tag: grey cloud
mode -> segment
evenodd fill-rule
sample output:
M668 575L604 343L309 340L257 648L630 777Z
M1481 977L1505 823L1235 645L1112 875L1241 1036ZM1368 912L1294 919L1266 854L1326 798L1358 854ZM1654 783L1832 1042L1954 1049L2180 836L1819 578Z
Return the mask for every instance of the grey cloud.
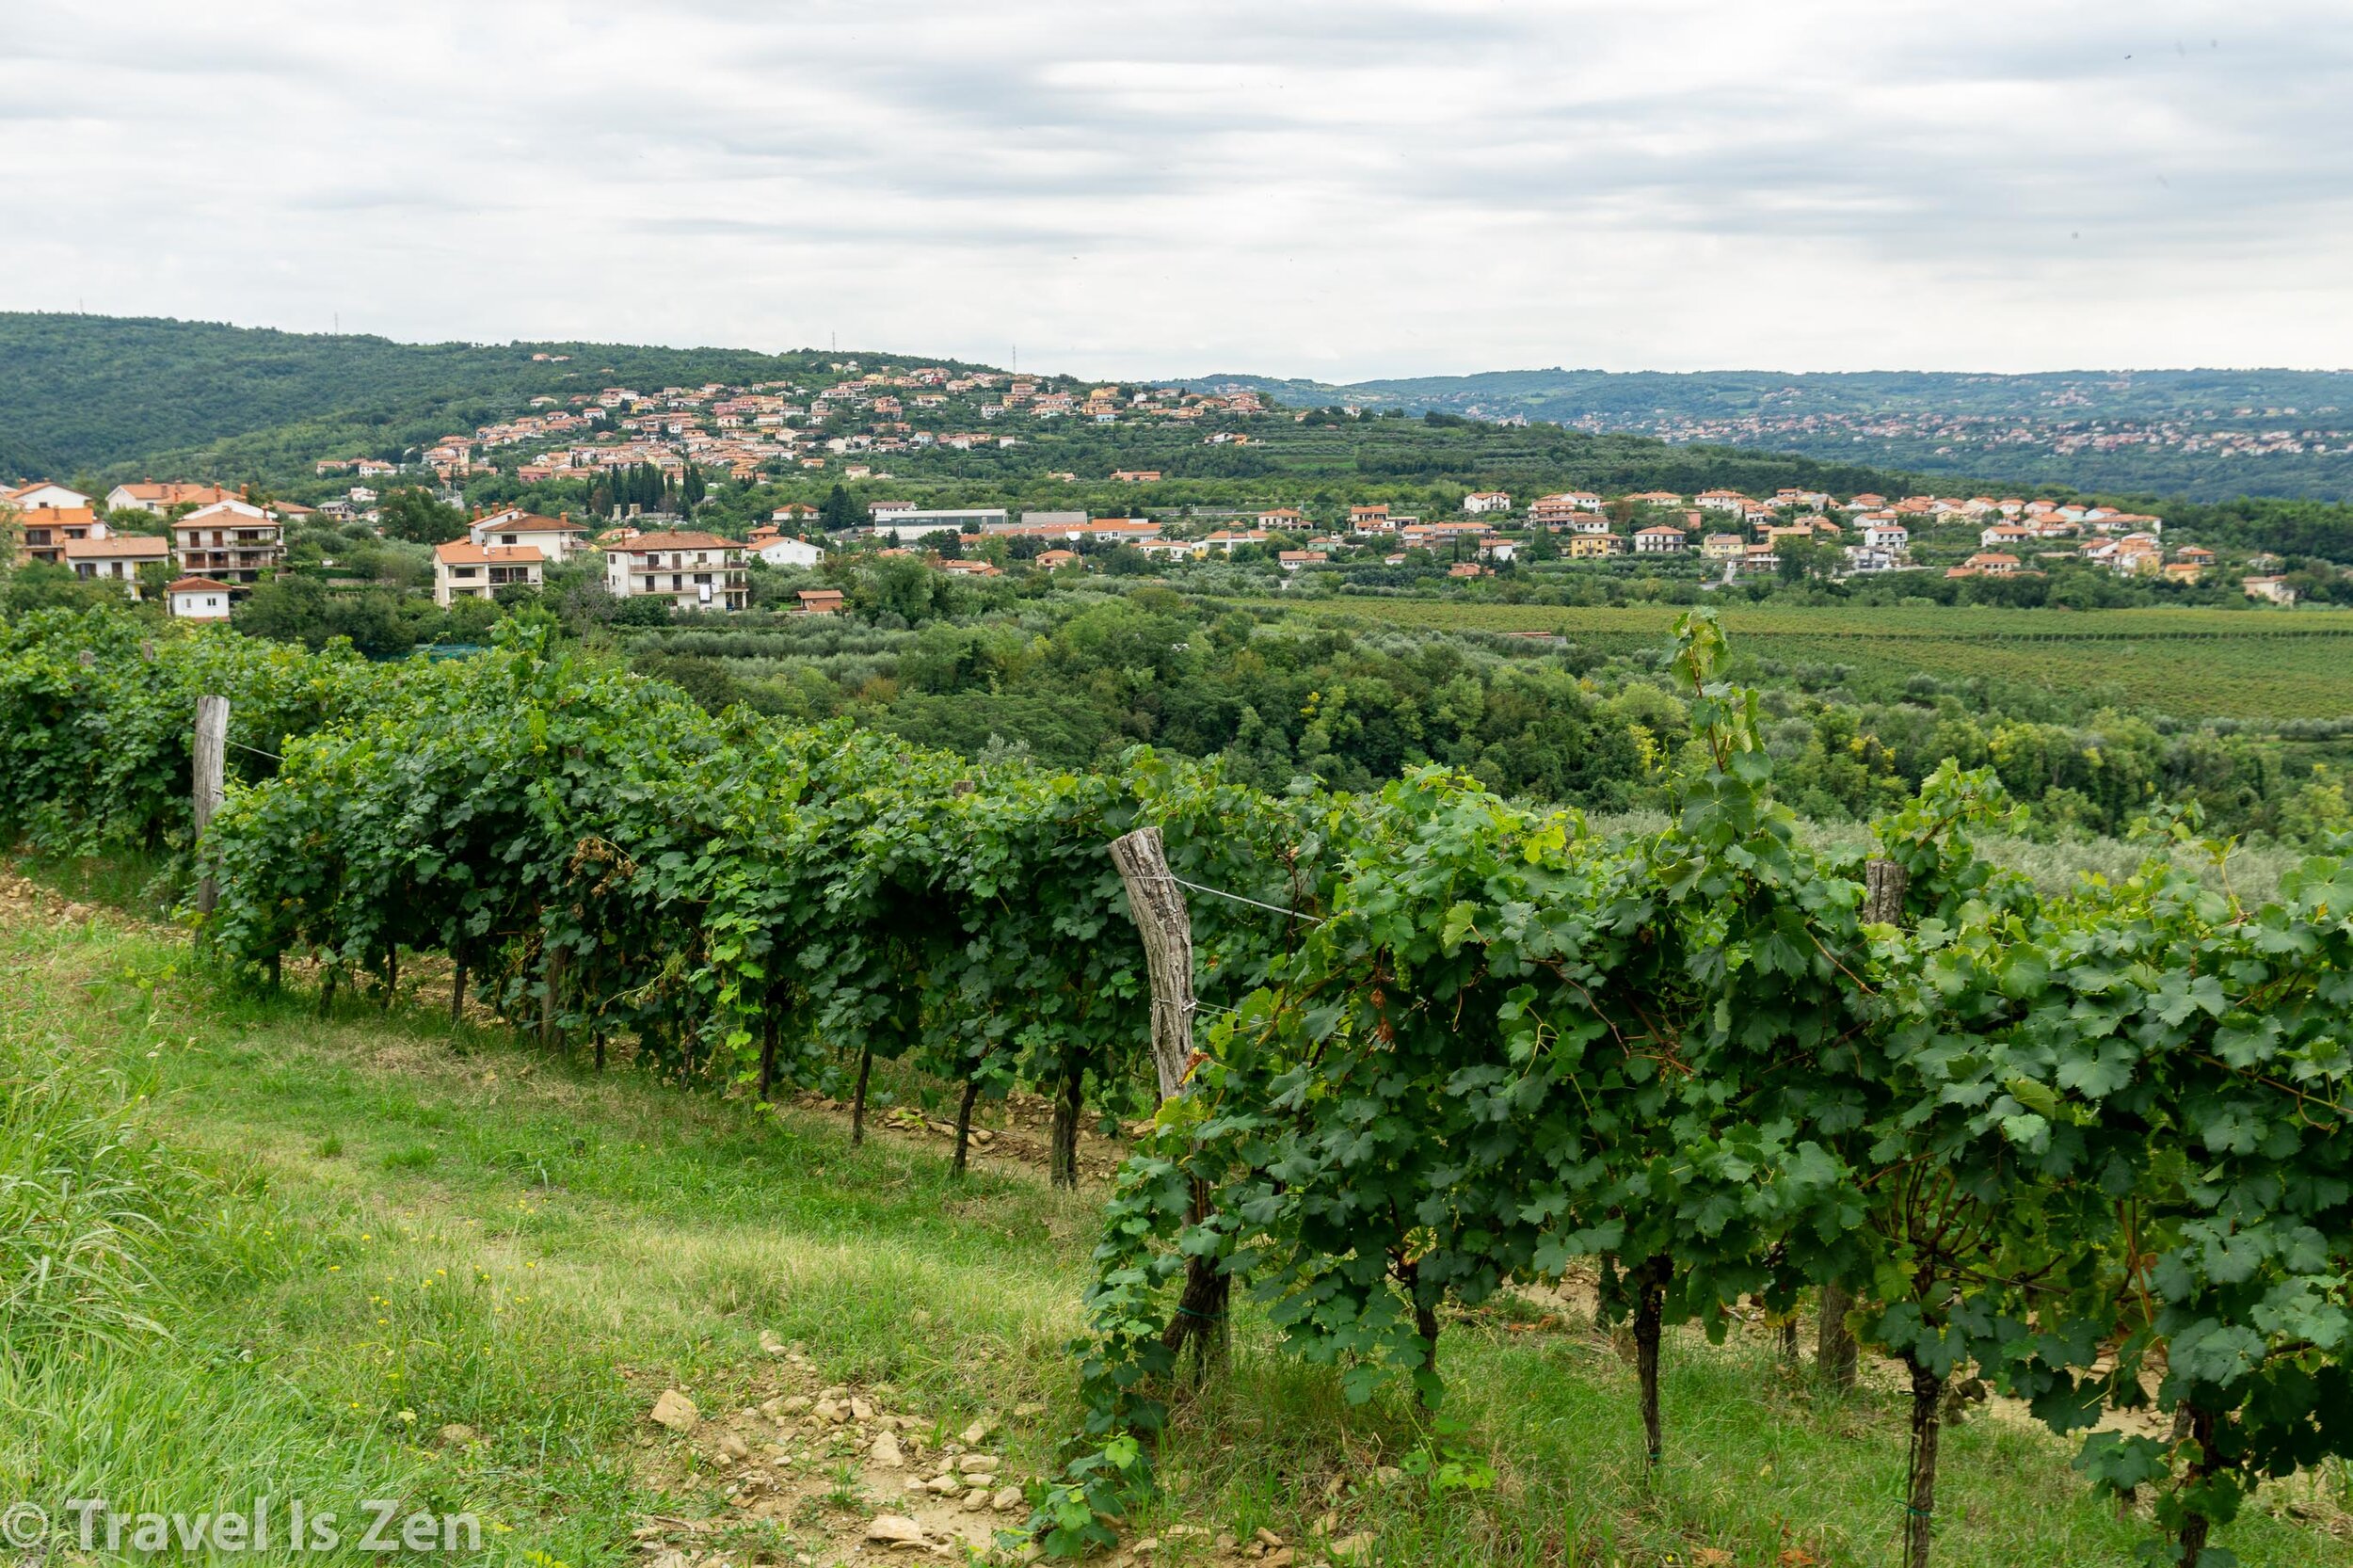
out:
M1530 363L1866 365L1898 345L1916 361L2178 362L2232 344L2235 360L2353 360L2353 302L2320 280L2353 232L2353 41L2318 0L2293 0L2212 25L2212 8L2177 0L1946 0L1897 8L1843 0L1371 4L1036 5L680 3L596 11L552 3L210 8L129 0L24 9L0 24L0 180L68 234L14 256L0 305L181 310L297 327L352 298L379 301L378 330L505 339L556 319L588 335L810 342L829 320L871 343L995 354L1003 336L1080 345L1089 370L1153 372L1176 358L1352 376ZM166 253L108 239L201 232L204 246ZM550 257L584 254L598 264L552 280Z

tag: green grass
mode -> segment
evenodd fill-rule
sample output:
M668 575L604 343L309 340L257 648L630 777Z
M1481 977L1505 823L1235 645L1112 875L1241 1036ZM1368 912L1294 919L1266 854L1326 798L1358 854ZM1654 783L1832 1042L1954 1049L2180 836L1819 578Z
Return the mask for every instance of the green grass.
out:
M1001 1167L952 1182L938 1146L883 1135L854 1151L840 1120L555 1063L491 1030L448 1030L432 1005L314 1016L308 994L265 1002L216 995L174 933L99 915L74 921L0 908L0 1074L52 1086L40 1131L3 1144L13 1175L75 1159L135 1188L124 1268L104 1288L146 1306L166 1333L64 1336L9 1308L0 1322L0 1493L40 1500L96 1495L146 1508L200 1510L260 1493L480 1511L497 1560L540 1552L576 1568L646 1560L631 1532L650 1514L695 1519L722 1512L717 1477L643 1422L653 1393L676 1385L712 1413L754 1400L770 1373L760 1332L803 1343L820 1379L858 1386L942 1431L1034 1400L1047 1410L1006 1432L1007 1474L1037 1476L1076 1414L1067 1345L1094 1229L1093 1201ZM1499 1484L1475 1496L1380 1479L1428 1439L1401 1402L1346 1407L1329 1370L1295 1364L1246 1316L1232 1379L1182 1408L1165 1460L1166 1496L1135 1532L1162 1531L1175 1562L1217 1558L1207 1537L1165 1537L1172 1522L1298 1541L1329 1510L1336 1534L1371 1530L1384 1563L1892 1564L1904 1437L1892 1391L1826 1401L1758 1336L1717 1349L1678 1337L1666 1370L1669 1461L1645 1480L1628 1367L1573 1309L1531 1332L1532 1308L1457 1320L1442 1346L1464 1445L1493 1464ZM2142 1528L2090 1499L2052 1438L1983 1417L1949 1437L1938 1561L1964 1568L2128 1562ZM2225 1536L2248 1565L2353 1568L2353 1545L2258 1510ZM855 1536L799 1514L730 1561L840 1562ZM856 1480L828 1467L817 1482L854 1501ZM434 1441L452 1421L480 1432L478 1447Z
M2219 717L2273 720L2345 717L2353 706L2353 618L2317 610L2292 614L2207 609L2133 609L2073 613L1967 607L1833 607L1720 605L1719 616L1737 653L1781 663L1880 668L1902 676L1924 672L1947 680L1976 678L2096 694L2119 704L2187 718ZM1680 608L1659 604L1582 608L1370 597L1316 602L1315 616L1433 631L1559 632L1604 653L1663 648Z

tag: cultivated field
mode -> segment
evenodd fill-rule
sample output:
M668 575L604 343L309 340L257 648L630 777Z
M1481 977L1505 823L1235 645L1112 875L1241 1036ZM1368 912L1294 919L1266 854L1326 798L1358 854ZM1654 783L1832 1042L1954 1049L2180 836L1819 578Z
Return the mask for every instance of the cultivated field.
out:
M2120 704L2190 718L2317 719L2353 716L2353 617L2321 611L2283 614L2210 610L2017 611L1973 607L1890 608L1742 607L1726 603L1717 610L1734 648L1743 656L1791 666L1806 664L1932 675L1945 681L1976 678L2108 698ZM1362 622L1453 631L1561 633L1582 645L1611 653L1665 648L1680 607L1668 605L1574 608L1369 597L1317 604L1314 614Z

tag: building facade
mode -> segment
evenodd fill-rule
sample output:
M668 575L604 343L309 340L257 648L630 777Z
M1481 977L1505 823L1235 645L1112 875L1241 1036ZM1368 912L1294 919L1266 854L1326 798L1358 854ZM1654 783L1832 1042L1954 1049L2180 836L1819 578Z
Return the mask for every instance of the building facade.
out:
M651 596L668 599L679 609L732 612L744 609L748 600L744 544L697 531L647 534L605 545L607 591L616 600Z

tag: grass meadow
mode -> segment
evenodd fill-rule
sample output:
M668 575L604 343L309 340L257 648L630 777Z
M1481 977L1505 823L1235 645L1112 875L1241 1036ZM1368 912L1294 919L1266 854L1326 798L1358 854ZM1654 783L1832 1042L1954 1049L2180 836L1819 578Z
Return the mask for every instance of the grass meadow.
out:
M451 1026L437 997L350 998L325 1018L306 984L268 1000L225 995L193 963L184 932L18 885L0 911L0 1496L46 1503L103 1495L116 1507L200 1512L263 1495L478 1512L487 1560L574 1568L631 1562L827 1565L884 1556L861 1539L878 1499L846 1470L781 1517L745 1513L724 1462L646 1421L655 1394L675 1387L709 1413L751 1404L771 1384L776 1341L792 1343L815 1380L858 1390L935 1435L994 1416L1015 1480L1039 1476L1076 1417L1068 1348L1095 1225L1095 1193L1055 1193L1032 1169L997 1160L956 1181L938 1145L883 1130L854 1150L841 1117L548 1057L492 1024ZM1435 1439L1401 1400L1347 1407L1332 1372L1289 1360L1258 1318L1242 1315L1232 1378L1182 1406L1164 1453L1165 1497L1127 1534L1161 1541L1152 1563L1258 1562L1217 1543L1270 1528L1310 1562L1319 1536L1369 1535L1377 1562L1744 1568L1895 1563L1905 1432L1892 1380L1837 1399L1783 1362L1764 1328L1720 1347L1679 1336L1667 1357L1668 1461L1646 1479L1629 1365L1572 1301L1527 1301L1454 1319L1445 1331L1454 1434ZM2057 1441L2017 1421L1980 1414L1948 1436L1938 1560L1956 1568L2130 1563L2146 1525L2091 1498ZM2340 1488L2329 1476L2271 1492L2222 1538L2249 1568L2353 1568ZM1437 1492L1388 1470L1435 1443L1492 1465L1491 1490Z

